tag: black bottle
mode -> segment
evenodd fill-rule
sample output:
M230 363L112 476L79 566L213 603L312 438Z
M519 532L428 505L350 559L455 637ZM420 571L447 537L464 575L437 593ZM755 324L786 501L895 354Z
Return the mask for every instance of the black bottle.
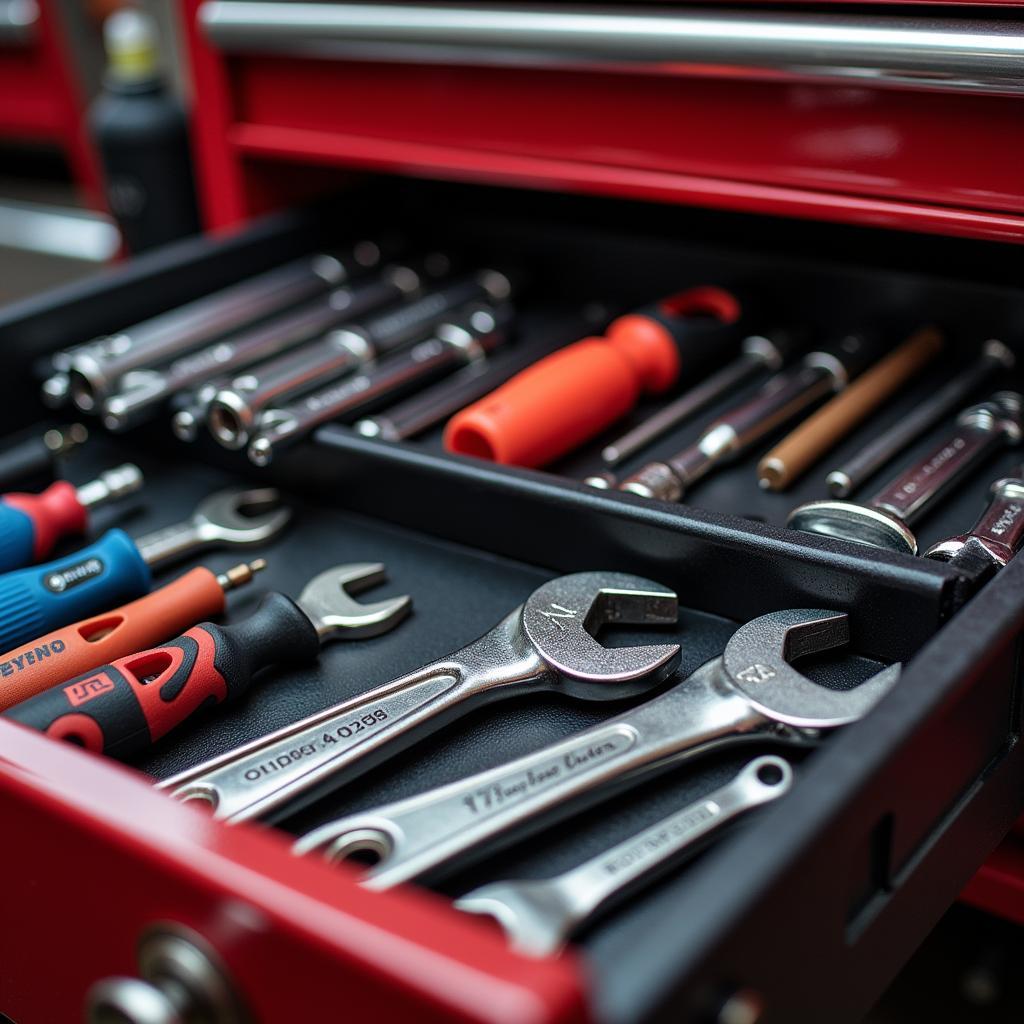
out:
M88 113L90 125L103 168L109 206L120 228L126 247L134 254L198 232L200 228L185 111L168 91L158 70L154 27L146 13L127 7L110 16L104 26L104 42L109 60L102 91Z

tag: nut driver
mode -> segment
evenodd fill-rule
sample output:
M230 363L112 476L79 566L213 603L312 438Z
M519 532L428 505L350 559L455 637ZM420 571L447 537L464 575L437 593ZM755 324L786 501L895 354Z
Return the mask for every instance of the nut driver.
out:
M73 423L65 426L51 428L42 432L33 427L10 440L0 452L0 490L41 490L60 478L61 461L87 440L89 431L81 424Z
M834 343L808 353L795 365L774 375L750 398L737 405L711 423L695 442L667 460L651 462L622 481L618 488L648 498L678 502L690 487L718 465L735 459L758 442L830 394L839 391L868 364L879 347L876 339L858 335L848 335Z
M392 268L378 277L353 283L247 329L219 339L207 346L180 356L166 365L143 367L128 373L117 384L118 390L102 403L103 424L112 431L126 430L175 393L191 388L202 388L214 373L228 380L242 368L294 348L355 317L361 316L402 297L419 280L412 271Z
M511 293L511 281L495 270L485 270L451 280L371 317L349 322L295 351L255 367L216 394L207 408L207 425L214 440L232 450L244 448L255 434L281 417L278 408L283 402L340 378L420 338L450 314L472 301L507 298ZM410 275L418 288L420 277Z
M147 749L170 731L210 705L234 700L248 689L258 670L273 664L307 664L317 659L321 646L329 640L367 638L389 631L405 617L412 603L407 595L364 606L349 596L386 579L382 564L363 563L335 567L319 574L307 584L296 602L276 591L266 595L255 612L244 621L227 626L204 622L160 647L133 654L42 693L5 712L6 717L58 739L75 742L95 752L124 759Z
M66 557L0 575L0 649L11 650L69 623L96 614L147 593L151 585L151 569L180 560L200 550L212 547L245 547L264 543L278 534L290 520L290 509L279 506L279 493L274 489L224 490L205 498L187 520L132 540L122 529L110 529L97 541Z
M926 557L948 562L973 576L985 577L1005 566L1020 549L1024 539L1024 466L1020 466L1013 475L996 480L990 488L989 503L979 519L967 533L935 544L925 553Z
M143 484L143 474L134 464L124 464L102 473L98 478L78 487L64 481L57 481L38 494L16 492L4 494L0 501L0 574L29 565L49 554L61 539L84 533L88 527L89 514L92 509L135 493Z
M749 761L732 780L700 799L569 871L548 879L498 881L473 890L455 901L456 909L493 918L502 926L515 952L539 958L557 954L570 936L585 924L700 849L724 827L755 808L777 799L790 789L794 775L787 760L769 754Z
M968 408L957 419L953 432L923 458L910 466L864 504L838 500L822 500L803 504L792 511L786 523L790 528L909 554L917 554L917 540L910 528L958 481L1003 445L1018 445L1024 432L1024 397L1014 392L999 392L986 402Z
M99 666L165 641L200 621L222 615L225 609L227 592L249 583L266 564L262 558L216 573L205 567L194 568L175 580L128 604L58 629L0 656L0 712L49 688Z
M846 613L815 609L792 609L769 613L738 627L722 653L660 695L609 720L511 762L421 794L328 823L297 840L293 850L299 854L317 852L334 861L368 849L379 858L362 881L370 889L385 889L404 881L434 875L485 854L589 806L654 774L731 744L772 741L814 746L825 732L862 718L897 681L899 665L884 669L852 690L828 690L805 677L789 663L792 659L840 647L848 642L849 624Z
M409 348L392 353L362 371L300 396L266 412L263 429L254 437L247 450L250 461L261 466L271 463L276 450L305 436L321 423L351 415L408 392L460 366L483 360L507 339L512 310L510 305L493 306L478 303L462 310L436 327L431 335Z
M613 572L587 572L555 578L543 584L487 634L447 657L164 781L159 786L178 798L208 801L217 817L232 822L290 814L328 789L340 786L477 705L509 696L551 689L584 700L618 699L648 690L673 672L680 654L676 644L605 649L592 635L605 623L671 624L677 620L677 595L642 577Z
M374 242L359 242L346 252L309 254L109 335L55 355L53 363L57 372L43 384L43 399L50 405L60 405L68 395L78 408L87 412L96 410L126 373L172 358L338 286L357 274L378 264L382 256L381 246Z

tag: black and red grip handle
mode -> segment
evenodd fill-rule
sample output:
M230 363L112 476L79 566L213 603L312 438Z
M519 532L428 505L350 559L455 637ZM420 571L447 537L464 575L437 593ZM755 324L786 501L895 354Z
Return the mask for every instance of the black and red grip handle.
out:
M166 644L121 659L52 688L11 708L3 716L95 752L124 759L143 751L194 714L244 694L257 670L272 664L313 662L321 646L314 625L292 600L281 593L268 593L254 614L242 622L227 627L204 622Z

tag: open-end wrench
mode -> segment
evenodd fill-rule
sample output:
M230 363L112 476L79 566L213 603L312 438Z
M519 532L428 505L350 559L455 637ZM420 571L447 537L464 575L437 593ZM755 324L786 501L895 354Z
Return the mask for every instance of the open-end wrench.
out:
M290 509L279 506L279 493L271 488L247 490L225 490L205 498L187 520L132 540L122 529L110 529L97 541L61 559L0 575L0 650L11 650L71 622L102 612L149 592L152 568L176 561L208 547L246 547L266 542L280 532L290 519Z
M327 569L309 582L295 602L280 592L268 593L254 613L242 622L223 627L206 621L159 647L135 653L45 691L5 712L5 717L99 753L122 758L137 754L207 706L235 699L248 689L256 672L270 664L306 664L316 659L322 644L331 640L373 637L390 630L406 616L412 604L408 595L363 606L349 595L386 580L383 564L361 563Z
M973 575L983 576L1003 568L1024 544L1024 466L1019 466L1013 475L996 480L991 486L989 504L969 532L935 544L925 553L925 557L949 562L968 571Z
M1024 436L1024 396L1014 392L999 392L988 401L969 407L958 416L953 431L922 459L912 464L864 504L839 500L822 500L802 504L791 512L786 524L793 529L917 555L917 540L911 528L959 480L1003 445L1018 445Z
M347 782L476 705L503 697L550 689L588 700L615 699L646 691L673 672L680 654L676 644L605 649L593 636L601 625L613 623L673 624L677 617L677 595L642 577L612 572L589 572L560 577L543 584L487 634L454 654L164 781L160 786L179 799L207 801L217 817L233 822L288 814L328 789Z
M854 721L866 714L898 678L899 666L890 666L849 691L828 690L814 683L791 666L788 660L838 647L848 642L849 621L845 613L814 609L794 609L769 613L739 627L722 653L661 695L625 713L512 762L413 797L325 824L298 840L293 850L300 854L317 851L334 861L364 850L379 858L362 882L371 889L385 889L409 879L426 876L481 855L600 800L650 774L728 744L769 739L805 745L817 743L822 732Z
M692 855L720 829L745 813L781 796L790 789L794 773L786 759L769 754L750 761L729 783L571 870L550 879L500 881L479 887L456 900L454 906L462 911L492 917L503 927L513 949L523 954L538 957L555 955L580 927L641 886L651 882L688 855Z

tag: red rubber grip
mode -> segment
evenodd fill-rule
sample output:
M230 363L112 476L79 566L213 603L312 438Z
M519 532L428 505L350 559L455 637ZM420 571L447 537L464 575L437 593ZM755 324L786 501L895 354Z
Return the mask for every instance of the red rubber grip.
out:
M33 550L34 560L39 561L51 552L58 540L65 536L83 534L87 528L88 518L87 510L79 501L76 488L66 481L57 481L38 494L11 493L4 496L4 502L22 512L31 519L34 527Z
M0 712L66 680L72 679L92 669L163 642L202 620L221 616L225 606L225 594L214 573L200 566L146 596L114 610L54 631L30 643L0 656Z

